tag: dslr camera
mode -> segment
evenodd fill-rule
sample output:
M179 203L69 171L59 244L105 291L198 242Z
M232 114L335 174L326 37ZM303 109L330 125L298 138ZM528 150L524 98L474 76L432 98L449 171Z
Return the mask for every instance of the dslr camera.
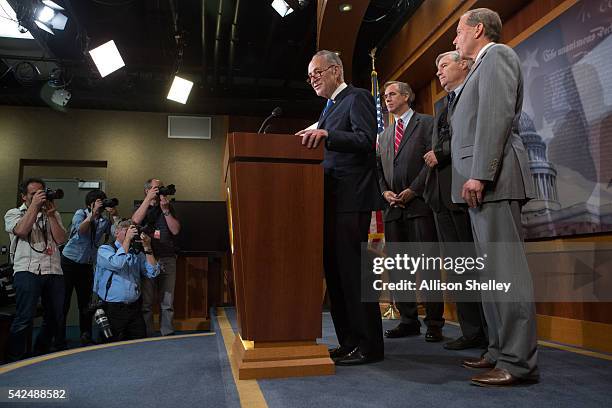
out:
M107 198L102 201L102 208L108 208L106 207L113 208L119 205L119 200L116 198Z
M150 236L155 233L155 226L150 224L143 226L136 225L138 233L131 242L130 247L130 251L134 251L136 253L143 252L144 250L143 244L141 239L140 234L143 233Z
M176 188L174 184L171 184L167 186L161 186L158 188L158 192L157 195L165 195L163 196L175 195L176 193Z
M50 188L45 189L46 200L51 201L55 200L56 199L61 199L64 197L64 193L62 189L58 189L54 190Z

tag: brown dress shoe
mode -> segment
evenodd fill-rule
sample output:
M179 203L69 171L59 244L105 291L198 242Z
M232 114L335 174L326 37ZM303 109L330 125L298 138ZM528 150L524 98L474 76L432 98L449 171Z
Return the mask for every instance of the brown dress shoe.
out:
M493 363L487 360L483 357L479 357L481 358L473 359L468 359L463 361L462 364L463 367L474 369L491 369L495 367L495 363Z
M533 382L515 377L506 370L499 368L494 368L494 369L485 373L476 376L471 379L471 384L486 387L494 387L511 386L527 382Z

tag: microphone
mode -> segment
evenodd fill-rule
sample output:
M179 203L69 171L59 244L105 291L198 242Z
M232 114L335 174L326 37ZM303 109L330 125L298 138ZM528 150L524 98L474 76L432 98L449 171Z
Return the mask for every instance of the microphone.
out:
M282 109L279 107L275 107L272 111L270 116L267 117L262 124L259 129L257 133L262 133L262 129L264 134L265 133L264 129L268 130L265 127L266 125L271 119L279 116L282 115Z

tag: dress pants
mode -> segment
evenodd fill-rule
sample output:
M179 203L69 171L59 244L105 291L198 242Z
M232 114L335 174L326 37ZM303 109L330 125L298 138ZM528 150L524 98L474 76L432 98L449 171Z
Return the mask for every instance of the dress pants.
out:
M141 281L142 293L142 311L146 327L147 336L151 336L154 332L154 324L153 320L154 302L157 294L157 299L160 303L160 331L163 336L174 333L173 320L174 311L173 306L176 275L176 256L169 257L160 257L158 260L160 267L160 274L154 279L143 277Z
M146 329L141 310L142 304L140 300L131 303L113 302L107 302L104 308L112 331L112 337L109 341L119 341L143 338L146 336Z
M477 244L482 243L483 247L476 249L480 252L486 247L489 253L486 265L487 279L494 279L500 282L510 282L512 286L512 301L499 301L503 295L496 291L481 291L483 309L488 328L489 346L484 358L496 364L496 368L507 369L513 376L523 379L537 379L539 375L537 364L537 337L535 307L533 301L533 285L522 241L522 231L520 207L517 201L500 201L483 204L479 207L469 209L474 239ZM493 246L485 247L489 243L509 243L501 250L496 250Z
M403 217L396 220L385 222L385 240L388 242L437 242L435 223L432 215L409 218ZM429 327L443 327L445 321L443 317L444 309L444 303L440 293L435 294L430 293L430 298L425 300L426 316L424 320L425 324ZM395 303L401 315L401 323L420 326L421 325L418 318L418 308L416 302L406 302L403 301Z
M361 278L361 243L367 243L371 215L371 211L338 213L334 211L332 205L326 205L324 220L324 265L326 282L330 301L330 310L337 337L340 345L349 348L359 347L364 354L375 357L382 357L384 353L384 346L382 332L382 323L379 305L377 302L361 302L361 286L368 283L363 282Z
M94 278L93 266L89 264L83 264L77 263L61 255L61 265L64 276L65 288L65 294L63 311L64 315L61 331L65 334L67 316L70 308L73 289L76 291L79 313L79 322L80 334L88 333L91 337L92 329L92 322L93 314L89 310L89 305L93 289L93 276Z
M465 256L469 254L453 254L451 248L445 248L444 243L473 242L471 223L467 211L458 210L454 211L446 209L434 213L438 235L443 250L444 256ZM474 302L456 302L457 314L463 336L467 338L473 338L478 337L487 338L487 333L486 324L479 296Z

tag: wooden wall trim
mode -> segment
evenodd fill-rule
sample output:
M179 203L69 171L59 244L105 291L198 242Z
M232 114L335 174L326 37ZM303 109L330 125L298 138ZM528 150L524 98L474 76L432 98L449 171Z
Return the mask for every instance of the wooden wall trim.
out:
M542 28L560 15L568 9L576 4L580 0L566 0L561 4L539 19L536 22L506 43L508 46L513 48Z
M537 331L539 340L552 341L603 352L612 353L612 324L607 324L596 322L544 315L537 315Z

